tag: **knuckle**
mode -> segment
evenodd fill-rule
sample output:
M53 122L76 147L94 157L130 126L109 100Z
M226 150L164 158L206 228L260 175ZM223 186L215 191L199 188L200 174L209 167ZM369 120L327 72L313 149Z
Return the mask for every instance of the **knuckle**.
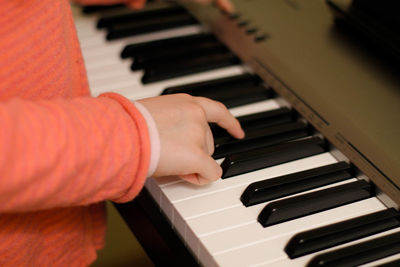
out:
M227 107L222 102L216 101L215 104L216 102L216 106L219 110L223 111L227 111Z
M186 93L180 93L175 95L179 97L182 99L187 101L188 100L192 99L193 97L190 95Z
M193 115L197 118L203 118L205 117L205 113L202 107L199 105L195 103L191 103L190 107L190 111L192 115Z

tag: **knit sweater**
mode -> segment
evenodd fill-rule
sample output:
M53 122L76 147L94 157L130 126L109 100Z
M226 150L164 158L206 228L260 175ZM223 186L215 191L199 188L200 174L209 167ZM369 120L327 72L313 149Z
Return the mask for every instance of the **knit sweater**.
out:
M120 95L108 93L95 98L91 97L68 0L0 0L0 87L0 266L87 266L96 259L96 251L104 246L105 218L103 200L111 200L121 202L128 201L135 197L143 186L148 169L150 154L150 142L144 118L131 102ZM102 0L79 0L87 3L118 2ZM133 6L140 7L144 0L131 1Z

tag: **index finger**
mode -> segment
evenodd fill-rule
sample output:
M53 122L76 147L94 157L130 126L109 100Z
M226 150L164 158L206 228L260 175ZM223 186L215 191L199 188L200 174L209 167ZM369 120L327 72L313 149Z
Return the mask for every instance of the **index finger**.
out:
M194 97L196 103L200 105L204 111L207 121L217 123L221 127L225 129L233 136L240 139L244 137L245 134L239 122L229 111L222 103L207 98L201 97Z

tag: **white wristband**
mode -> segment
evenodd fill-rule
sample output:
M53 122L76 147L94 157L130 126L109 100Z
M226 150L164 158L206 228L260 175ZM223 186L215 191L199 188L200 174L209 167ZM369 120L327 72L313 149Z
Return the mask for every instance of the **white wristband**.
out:
M146 122L148 128L150 143L151 151L150 162L148 171L147 176L149 177L153 175L158 165L160 157L160 139L158 130L154 120L152 116L145 106L144 106L138 102L134 102L134 104L139 111L140 111Z

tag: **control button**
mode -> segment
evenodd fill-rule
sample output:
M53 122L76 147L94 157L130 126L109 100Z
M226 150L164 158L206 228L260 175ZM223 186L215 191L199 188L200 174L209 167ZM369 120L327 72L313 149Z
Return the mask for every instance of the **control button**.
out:
M258 29L254 27L249 27L251 28L247 28L246 31L247 34L252 34L256 33Z
M240 15L239 13L232 13L228 15L229 18L233 20L236 19L237 19L241 16Z
M254 39L255 42L258 42L265 41L268 37L269 39L269 35L267 34L259 34L255 36Z
M239 21L237 25L240 27L246 26L250 23L246 20L242 20L244 21Z

